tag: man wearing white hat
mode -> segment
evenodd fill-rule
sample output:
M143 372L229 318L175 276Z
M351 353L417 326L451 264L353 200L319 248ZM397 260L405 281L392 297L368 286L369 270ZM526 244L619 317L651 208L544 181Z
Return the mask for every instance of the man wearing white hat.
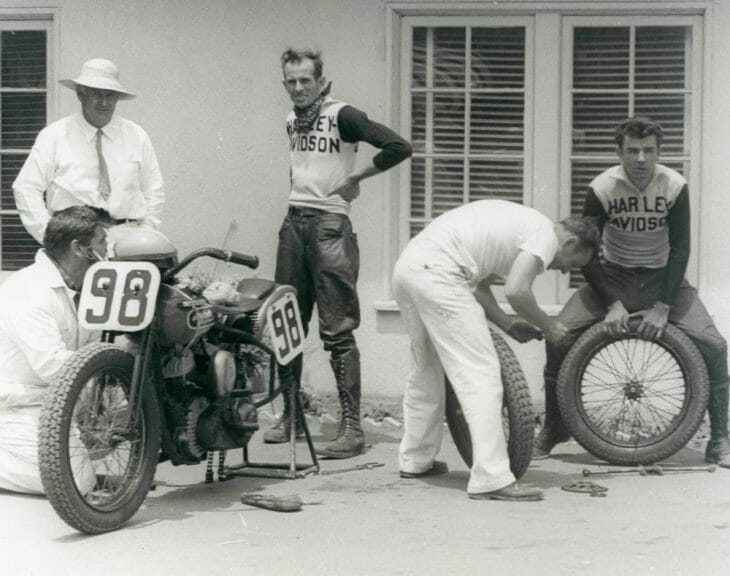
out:
M128 228L139 226L159 227L165 197L162 177L154 149L147 133L138 124L114 115L117 102L134 98L135 94L128 91L120 83L118 69L113 62L103 59L93 59L84 63L80 75L73 79L60 80L61 84L75 90L81 105L81 112L61 119L49 125L40 132L31 151L13 185L15 202L24 226L40 244L48 221L53 212L75 205L88 205L107 209L117 225L109 233L109 245Z

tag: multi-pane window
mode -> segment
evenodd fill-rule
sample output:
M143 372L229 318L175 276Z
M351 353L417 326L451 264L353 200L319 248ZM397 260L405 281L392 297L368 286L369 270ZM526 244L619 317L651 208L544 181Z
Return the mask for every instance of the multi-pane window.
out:
M431 220L448 209L482 198L499 198L532 205L554 220L582 211L585 186L603 170L618 163L614 133L616 126L628 116L645 115L661 123L665 131L660 162L681 172L690 183L694 247L698 208L701 111L701 18L696 16L624 15L606 10L595 16L564 15L557 11L544 10L520 15L414 16L402 20L399 72L402 132L410 136L414 149L409 171L401 181L398 251ZM538 279L538 295L543 303L561 304L582 280L579 274L561 276L554 274ZM691 279L697 267L695 255L691 258L688 275Z
M48 80L47 30L21 28L17 22L0 22L0 267L6 271L17 270L31 263L38 245L22 225L16 209L12 189L12 184L28 154L38 133L47 124Z
M500 198L522 202L525 176L525 118L526 34L524 26L483 27L468 26L414 27L412 31L412 54L410 84L411 137L414 148L410 177L410 236L416 234L427 222L446 211L467 202L485 198Z
M580 25L572 28L572 55L573 67L570 82L572 129L570 164L571 212L581 214L585 188L596 175L617 162L614 129L624 119L631 116L648 116L661 124L664 130L660 162L678 171L689 179L691 167L690 146L692 100L695 96L690 72L692 60L692 29L688 26L657 26L653 25L597 26ZM571 274L571 286L581 283L580 273Z

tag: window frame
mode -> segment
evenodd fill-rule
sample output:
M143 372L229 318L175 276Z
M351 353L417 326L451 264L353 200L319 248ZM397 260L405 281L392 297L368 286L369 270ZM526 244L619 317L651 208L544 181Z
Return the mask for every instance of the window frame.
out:
M600 18L629 20L634 23L637 18L654 20L659 13L663 23L675 18L675 23L693 27L693 64L692 72L701 76L692 80L698 95L692 105L700 107L700 114L693 110L694 126L691 145L694 167L692 175L699 183L692 184L694 201L692 208L692 254L688 276L699 289L704 285L708 227L702 225L708 218L702 214L699 182L709 182L709 146L707 132L704 128L710 117L710 81L700 70L710 70L710 56L705 48L710 41L713 5L710 0L667 1L641 0L600 5L594 2L556 1L506 1L497 5L485 5L463 2L423 4L415 2L386 1L386 57L385 100L386 122L398 127L405 136L411 129L404 120L410 94L400 89L410 55L404 47L407 22L419 17L419 24L453 22L459 26L480 19L495 21L513 17L534 19L533 45L535 69L548 66L555 74L534 75L534 95L557 87L556 98L534 98L533 151L546 144L559 148L558 156L548 162L534 157L532 174L540 177L532 186L532 201L525 197L526 202L554 219L570 214L570 190L565 188L565 144L563 102L563 72L566 38L565 21L570 18L579 18L591 24ZM384 222L385 226L382 267L382 298L373 305L378 312L398 312L398 307L392 297L391 282L392 269L407 240L409 212L407 182L410 176L405 169L391 171L385 182ZM555 280L550 273L537 277L534 288L542 308L549 313L558 313L572 292L568 276ZM548 51L543 42L558 33Z
M472 90L469 84L469 75L471 28L498 28L525 27L525 43L524 80L521 92L524 98L524 121L522 158L523 162L522 200L525 205L532 205L534 168L531 161L534 157L533 141L534 95L534 18L528 15L500 17L498 21L491 17L471 18L467 21L462 18L444 17L440 18L420 17L408 18L403 24L403 44L400 81L401 107L401 118L400 133L408 137L412 123L411 110L411 95L412 68L413 32L414 28L465 28L466 66L467 74L463 90L465 94L479 94L479 89ZM410 225L411 218L410 205L411 195L401 194L399 212L406 215L407 227L399 227L399 246L404 247L410 237ZM465 171L470 162L469 157L479 155L470 151L468 147L470 120L468 107L465 113L465 134L466 144L462 153L432 153L427 150L423 154L426 159L432 156L450 156L464 158ZM411 170L404 170L402 175L404 188L410 190L411 178ZM464 195L469 185L468 179L464 177ZM415 92L428 92L430 89L418 88ZM428 197L426 203L428 212L432 206ZM430 90L437 92L442 89L437 87ZM427 169L426 174L427 180L429 173ZM414 152L414 156L421 155Z
M699 16L634 16L563 16L562 21L562 42L563 64L561 74L563 78L561 100L564 104L561 119L560 173L561 177L560 192L561 218L571 214L571 162L576 156L572 155L573 99L573 53L574 28L579 27L631 27L632 48L635 41L634 28L644 26L661 27L681 26L691 28L691 53L687 63L688 77L684 81L690 83L690 88L686 89L692 96L685 118L686 146L689 150L689 155L680 157L672 156L672 160L688 160L691 167L688 182L690 197L691 251L686 276L691 284L697 285L699 278L700 218L702 171L702 142L703 122L702 107L705 88L702 84L703 72L703 22ZM563 275L559 281L559 301L565 302L576 289L569 287L569 275ZM628 92L634 95L643 93L632 86ZM578 158L584 159L586 155L579 155ZM659 164L664 159L660 155Z
M58 51L56 43L58 38L57 29L57 9L0 9L0 32L13 31L44 31L46 35L46 89L11 88L6 92L46 92L46 125L58 117L58 89L57 74L58 64L57 59ZM2 257L0 255L0 283L15 272L3 269ZM2 154L30 153L30 149L11 148L2 150ZM17 210L0 209L0 214L18 214ZM0 230L0 250L2 246L2 235Z

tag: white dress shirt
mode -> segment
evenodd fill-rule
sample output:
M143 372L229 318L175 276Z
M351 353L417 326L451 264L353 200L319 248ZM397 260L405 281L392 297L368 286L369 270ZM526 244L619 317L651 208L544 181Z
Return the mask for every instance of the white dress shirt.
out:
M116 219L133 219L155 228L159 227L165 198L163 181L157 159L149 136L138 124L116 116L103 128L102 147L110 178L111 193L106 202L99 191L99 164L96 149L96 129L79 113L61 119L45 127L38 135L31 152L13 184L15 200L23 225L40 244L50 215L59 210L76 205L87 205L105 208Z
M76 293L66 286L59 271L42 249L36 255L35 263L17 272L0 285L0 488L28 493L43 493L38 466L38 424L43 398L54 375L75 350L92 341L99 339L99 331L88 331L78 326L76 309L73 298ZM93 483L93 473L84 471L84 484Z

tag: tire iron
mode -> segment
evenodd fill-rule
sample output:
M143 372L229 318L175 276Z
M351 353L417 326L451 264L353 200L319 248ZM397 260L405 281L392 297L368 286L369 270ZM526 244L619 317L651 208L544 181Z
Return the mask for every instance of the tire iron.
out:
M642 476L653 475L661 476L668 472L715 472L716 465L700 466L676 466L664 467L657 465L646 466L640 465L634 468L620 469L593 470L585 469L582 472L583 476L605 475L612 474L630 474L637 473Z
M384 466L384 463L376 462L370 462L362 464L338 469L320 471L318 475L329 475L352 471L372 469L378 467Z

